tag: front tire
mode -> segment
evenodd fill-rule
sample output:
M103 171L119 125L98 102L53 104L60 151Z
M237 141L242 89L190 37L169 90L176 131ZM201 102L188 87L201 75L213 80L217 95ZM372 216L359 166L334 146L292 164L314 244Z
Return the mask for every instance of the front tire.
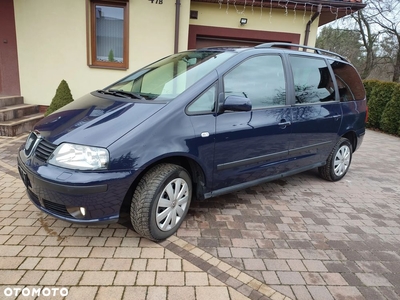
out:
M328 157L326 165L318 168L320 176L325 179L329 181L337 181L343 178L346 174L349 168L351 163L353 150L352 145L349 140L345 138L341 138L335 146Z
M135 191L132 199L130 215L132 225L135 231L141 235L151 240L156 241L164 240L175 233L182 223L189 209L192 196L192 182L189 173L183 168L177 165L169 164L160 164L147 172L140 181Z

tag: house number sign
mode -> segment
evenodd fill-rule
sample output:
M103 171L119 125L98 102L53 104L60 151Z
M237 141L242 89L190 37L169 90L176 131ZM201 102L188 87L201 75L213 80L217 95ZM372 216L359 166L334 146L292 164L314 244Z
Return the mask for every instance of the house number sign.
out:
M163 0L147 0L154 4L163 4Z

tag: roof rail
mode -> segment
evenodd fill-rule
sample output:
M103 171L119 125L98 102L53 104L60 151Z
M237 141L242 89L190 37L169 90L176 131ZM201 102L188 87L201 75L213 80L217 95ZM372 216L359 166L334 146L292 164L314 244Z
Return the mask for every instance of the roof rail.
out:
M315 53L322 55L323 53L331 55L339 58L344 61L348 62L348 60L342 56L336 53L318 48L307 46L297 44L278 42L272 42L270 43L266 43L255 46L255 48L263 48L282 47L282 46L289 47L294 47L303 48L303 50L307 49L314 50Z

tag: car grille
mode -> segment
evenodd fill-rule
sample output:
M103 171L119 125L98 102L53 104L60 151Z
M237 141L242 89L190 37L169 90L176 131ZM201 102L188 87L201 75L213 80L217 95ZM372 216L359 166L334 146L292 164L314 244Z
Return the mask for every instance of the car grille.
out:
M71 216L66 209L67 208L63 205L49 201L45 199L43 199L43 203L45 208L50 211L57 215L66 217L71 218Z
M35 155L38 159L42 161L46 161L56 148L57 146L43 139L44 140L41 140L37 147L35 151Z

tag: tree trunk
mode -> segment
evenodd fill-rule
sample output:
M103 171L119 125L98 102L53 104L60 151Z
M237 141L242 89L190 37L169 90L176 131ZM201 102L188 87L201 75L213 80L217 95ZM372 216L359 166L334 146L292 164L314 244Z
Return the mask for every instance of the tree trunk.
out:
M394 71L392 81L395 82L399 82L400 76L400 46L397 51L396 60L394 66Z
M362 44L364 45L366 52L366 57L365 66L360 75L362 79L366 79L369 76L376 64L375 60L375 56L374 47L376 39L376 35L373 34L369 23L362 12L363 11L358 11L357 14L353 17L358 25L359 29L362 39Z

